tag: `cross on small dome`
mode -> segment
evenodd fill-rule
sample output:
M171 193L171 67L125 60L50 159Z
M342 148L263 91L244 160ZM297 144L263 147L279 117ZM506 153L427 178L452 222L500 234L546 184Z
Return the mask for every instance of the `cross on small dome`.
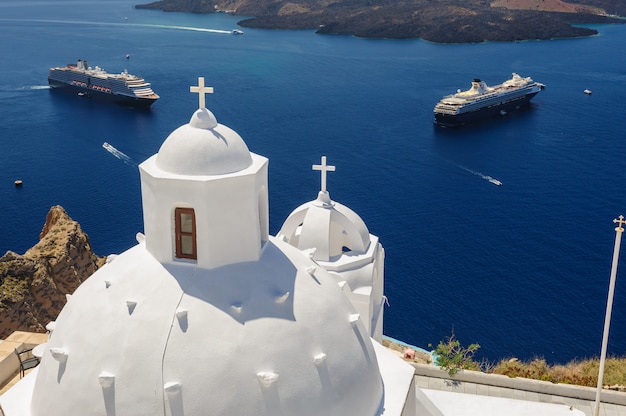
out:
M190 92L199 93L199 108L201 109L206 108L205 101L205 94L214 92L213 87L205 87L204 81L204 77L198 77L198 86L190 86Z
M615 230L618 231L623 231L622 225L625 224L626 224L626 219L625 221L624 216L621 215L617 218L619 219L614 219L613 222L618 224L618 225Z
M321 192L326 192L327 172L330 171L335 171L335 166L330 165L326 165L326 156L322 156L321 159L321 165L313 165L312 168L313 170L317 170L321 171Z

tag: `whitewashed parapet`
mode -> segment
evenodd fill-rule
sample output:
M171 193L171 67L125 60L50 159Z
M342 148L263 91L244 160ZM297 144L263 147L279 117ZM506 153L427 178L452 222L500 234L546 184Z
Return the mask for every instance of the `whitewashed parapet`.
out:
M494 374L488 374L476 371L466 370L460 370L452 379L445 370L437 366L415 363L411 363L415 369L415 375L423 377L446 379L456 382L463 383L471 383L483 385L544 394L591 401L595 401L596 388L564 384L558 384L545 381L523 378L512 378L504 375ZM602 390L601 402L626 406L626 393L609 390Z

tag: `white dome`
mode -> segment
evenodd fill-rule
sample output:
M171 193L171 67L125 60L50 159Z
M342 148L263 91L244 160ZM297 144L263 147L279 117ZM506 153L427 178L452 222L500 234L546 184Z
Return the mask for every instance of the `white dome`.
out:
M258 262L245 262L209 270L186 264L163 267L140 244L118 256L81 285L61 312L39 368L31 405L31 416L80 416L111 415L122 416L187 415L291 415L306 416L333 415L374 416L383 413L383 385L373 345L357 315L333 277L294 247L271 237Z
M156 163L159 168L166 172L183 175L215 175L226 174L240 171L250 166L252 161L248 147L240 136L234 131L226 126L217 123L215 116L207 109L203 108L196 111L188 124L182 126L171 133L162 145L157 156Z
M306 203L295 209L285 221L278 234L292 245L302 250L315 249L314 259L320 261L329 261L341 255L346 250L358 253L363 253L367 251L370 241L370 236L367 227L359 215L349 208L337 202L330 200L328 192L320 192L317 200Z

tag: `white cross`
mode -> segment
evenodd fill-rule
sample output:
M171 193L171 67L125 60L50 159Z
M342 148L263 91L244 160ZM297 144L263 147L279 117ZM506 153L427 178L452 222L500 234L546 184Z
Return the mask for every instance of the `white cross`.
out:
M617 226L616 231L623 231L622 225L625 224L626 224L626 219L625 221L624 216L620 215L618 218L620 219L614 219L613 221L614 223L618 223L618 228Z
M209 93L213 93L213 87L205 87L204 82L204 77L198 77L198 86L190 86L190 92L194 92L199 94L199 108L201 109L206 108L205 103L205 94Z
M326 186L327 172L330 171L335 171L335 166L327 165L326 164L326 156L322 156L321 159L321 165L313 165L312 168L314 170L318 170L322 172L321 175L321 190L322 192L326 192Z

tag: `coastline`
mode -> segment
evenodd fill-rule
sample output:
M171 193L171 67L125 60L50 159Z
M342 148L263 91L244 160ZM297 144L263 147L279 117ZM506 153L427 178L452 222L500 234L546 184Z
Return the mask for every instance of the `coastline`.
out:
M278 30L314 30L318 34L348 35L369 39L418 39L441 44L468 44L492 41L503 42L580 38L597 35L599 31L584 25L599 24L624 24L626 20L601 9L590 12L591 8L580 7L576 13L566 12L568 8L562 9L537 10L527 4L522 7L514 8L487 6L478 2L467 2L455 1L435 6L421 0L391 4L383 3L377 7L366 4L354 3L344 4L339 2L329 8L314 1L309 3L269 3L265 1L254 2L242 0L235 9L232 3L220 2L214 5L207 5L185 0L163 0L146 4L135 5L135 9L148 9L165 11L204 14L221 12L243 17L238 23L239 27ZM626 15L626 7L615 11ZM603 0L595 0L603 4Z

